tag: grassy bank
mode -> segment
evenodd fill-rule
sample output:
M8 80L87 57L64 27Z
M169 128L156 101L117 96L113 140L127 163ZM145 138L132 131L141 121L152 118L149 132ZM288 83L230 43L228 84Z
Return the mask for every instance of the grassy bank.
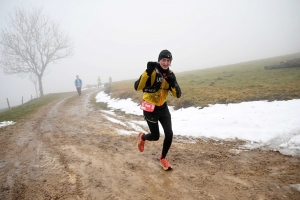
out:
M25 119L30 115L34 113L42 107L62 97L66 97L64 96L70 95L70 93L56 93L54 94L49 94L42 97L31 100L27 102L22 105L17 106L13 107L12 108L2 112L0 112L0 122L5 121L14 121L16 122L20 120Z
M173 98L169 98L169 104L173 105L177 108L193 106L199 106L204 107L213 104L236 103L245 101L266 100L272 101L277 100L300 99L300 67L283 69L265 70L264 67L270 65L280 62L293 59L300 58L300 53L289 55L248 62L239 63L231 65L217 67L206 69L190 71L180 73L176 73L177 79L182 91L182 97L179 99ZM140 102L142 94L141 92L136 92L133 88L134 80L114 82L111 87L111 96L115 98L131 98L136 102Z

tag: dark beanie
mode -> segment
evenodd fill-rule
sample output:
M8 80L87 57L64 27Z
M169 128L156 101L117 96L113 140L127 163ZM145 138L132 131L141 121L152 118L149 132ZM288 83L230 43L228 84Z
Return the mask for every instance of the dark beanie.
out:
M158 63L162 58L166 58L170 59L171 62L172 60L172 55L170 51L166 50L162 50L159 55L158 59Z

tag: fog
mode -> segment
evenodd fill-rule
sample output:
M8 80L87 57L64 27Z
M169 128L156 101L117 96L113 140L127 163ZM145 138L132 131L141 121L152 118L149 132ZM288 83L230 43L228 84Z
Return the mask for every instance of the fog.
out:
M123 1L81 0L0 0L0 29L5 28L7 24L8 12L12 12L14 7L22 7L26 9L34 8L43 8L43 13L55 21L59 22L61 30L69 35L75 47L74 54L71 58L60 60L48 66L43 80L44 94L62 92L75 91L74 82L77 74L83 81L83 85L90 84L96 84L97 76L101 77L103 83L108 82L109 76L114 81L137 79L146 67L147 61L157 61L159 52L164 49L170 50L173 55L172 69L175 73L180 72L248 61L300 52L300 0L294 0L285 1L279 0L229 0L225 1L217 0L145 1L121 0ZM25 102L36 95L33 83L29 81L27 76L23 79L16 75L5 75L0 67L0 108L7 107L6 98L10 100L11 106L20 104L23 96Z

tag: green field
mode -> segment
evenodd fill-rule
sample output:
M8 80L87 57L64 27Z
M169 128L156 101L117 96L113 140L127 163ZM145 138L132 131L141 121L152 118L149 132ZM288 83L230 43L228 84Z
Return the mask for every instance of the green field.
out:
M68 95L68 93L56 93L54 94L49 94L42 97L31 100L30 101L18 106L14 107L13 107L2 112L0 112L0 122L5 121L15 121L15 122L19 121L23 119L26 119L29 115L34 113L40 109L44 106L52 102L57 99Z
M280 69L266 70L263 68L266 66L293 59L300 58L300 53L295 54L241 63L205 69L176 73L177 80L182 90L182 97L179 99L171 97L168 102L171 105L175 106L175 109L193 106L198 107L204 107L210 104L221 104L236 103L246 101L267 100L271 101L278 100L300 99L300 67ZM135 80L128 80L113 83L110 89L111 96L115 98L131 98L136 102L141 102L142 92L136 92L133 87Z

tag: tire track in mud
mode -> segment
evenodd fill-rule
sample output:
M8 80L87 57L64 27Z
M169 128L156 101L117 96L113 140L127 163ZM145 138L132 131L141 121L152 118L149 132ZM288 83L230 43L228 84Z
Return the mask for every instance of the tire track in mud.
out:
M70 161L71 159L71 162L77 159L71 156L69 150L64 147L64 139L70 140L74 140L74 136L70 139L68 137L68 132L65 130L62 116L66 113L73 113L70 111L75 111L80 114L81 117L86 117L86 107L91 94L91 91L90 93L78 98L77 95L62 100L53 106L48 114L39 127L41 133L40 138L46 146L46 149L51 149L51 154L45 156L51 159L52 161L55 160L55 164L48 166L51 171L55 171L58 175L57 179L61 182L63 182L64 188L71 192L65 194L64 198L68 197L77 198L83 198L82 194L83 195L85 188L84 184L81 180L82 178L80 173L79 173L71 166ZM73 101L77 101L79 100L81 104L76 105L71 107L71 110L66 109L65 103L72 104ZM56 189L52 193L59 193ZM62 176L64 179L62 181Z
M90 181L95 182L90 175L95 172L99 174L99 169L105 170L105 180L113 180L114 172L110 169L119 167L113 163L105 164L104 161L117 151L113 146L108 145L110 136L106 135L102 136L98 134L96 128L101 128L101 134L106 130L111 134L115 133L113 128L112 130L108 122L108 127L102 126L100 127L96 125L99 120L91 111L87 112L87 100L89 96L85 95L80 97L82 99L74 99L68 100L67 105L62 101L53 106L43 121L40 123L38 132L41 132L40 139L46 147L47 150L52 152L49 157L53 160L54 159L57 161L55 165L61 166L55 170L59 174L65 174L70 178L66 181L70 184L76 185L74 189L68 187L68 190L72 191L72 197L85 198L91 198L100 195L96 195L100 191L91 191L90 186ZM107 197L112 197L113 193L109 188L109 186L98 180L96 182L96 186L102 185L102 189L106 189ZM91 141L96 137L95 134L99 136L101 141L107 141L100 145ZM95 155L101 154L102 159L97 158ZM72 126L71 131L66 125L68 124ZM106 153L99 152L98 148L102 149ZM52 166L47 166L48 169L53 170ZM64 113L60 111L64 109ZM75 113L81 113L79 115Z
M43 108L31 121L23 124L22 127L16 127L22 131L18 136L16 149L13 147L10 152L12 156L10 157L16 157L19 159L10 161L10 165L4 166L8 170L5 170L7 178L6 184L2 187L7 188L12 188L10 193L6 191L5 200L7 196L13 199L25 199L30 192L32 197L39 196L43 196L44 198L53 197L60 198L68 196L68 194L61 195L57 195L54 193L61 193L58 187L49 188L49 187L44 188L39 186L41 185L35 183L39 181L55 185L58 180L69 179L68 177L76 177L76 179L80 180L79 175L73 172L68 166L66 157L55 140L55 135L59 135L62 133L59 127L59 121L57 117L63 112L60 109L66 100L70 99L71 97L63 99L59 102L50 106L50 108ZM80 197L82 189L80 181L74 181L76 186L69 196ZM11 170L12 165L18 169ZM43 176L47 177L42 180L38 179ZM26 156L27 154L32 156L30 157ZM61 185L67 185L65 182ZM63 176L67 173L67 177ZM15 139L12 135L12 139L15 140Z

